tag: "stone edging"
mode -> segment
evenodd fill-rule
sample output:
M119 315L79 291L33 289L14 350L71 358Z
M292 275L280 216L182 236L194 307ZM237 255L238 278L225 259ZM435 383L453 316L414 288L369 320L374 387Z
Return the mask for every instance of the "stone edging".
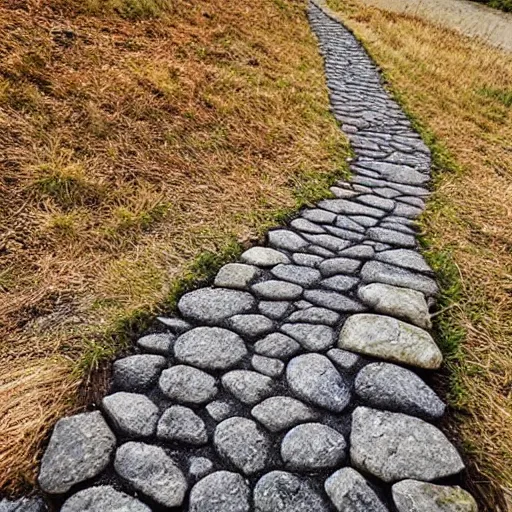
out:
M333 113L350 140L357 158L351 162L352 182L340 182L331 189L334 196L304 210L286 227L269 231L267 246L248 249L238 262L221 268L213 286L185 294L177 304L183 318L160 318L164 332L147 335L137 341L139 354L114 362L112 394L104 398L100 410L64 418L57 423L42 461L39 482L51 505L65 512L141 512L168 510L223 512L361 512L476 512L475 500L459 487L432 484L459 473L465 468L458 452L434 424L445 412L444 404L419 376L442 365L442 355L429 333L430 309L438 289L430 269L418 251L414 219L422 212L428 193L430 153L401 110L383 89L378 70L350 32L317 3L310 4L309 17L323 54ZM41 499L0 503L0 512L39 512L47 509Z

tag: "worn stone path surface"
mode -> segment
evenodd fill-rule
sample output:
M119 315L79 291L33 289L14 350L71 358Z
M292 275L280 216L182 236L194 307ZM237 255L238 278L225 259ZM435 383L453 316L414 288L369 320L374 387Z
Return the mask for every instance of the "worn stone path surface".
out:
M422 377L440 367L443 358L431 335L429 310L438 289L431 271L418 251L414 220L422 211L428 192L430 153L404 115L381 86L378 70L350 33L313 3L308 14L323 53L333 112L349 137L357 157L351 164L353 179L332 188L333 197L304 210L288 226L270 231L267 246L248 249L238 262L221 268L212 287L189 292L179 300L180 318L161 318L162 331L138 339L138 354L114 362L112 389L98 410L61 419L55 427L41 465L39 481L50 505L65 512L140 512L172 510L195 512L385 512L475 512L474 498L455 485L464 465L456 449L435 425L446 407ZM47 506L41 501L1 502L0 511L41 512Z

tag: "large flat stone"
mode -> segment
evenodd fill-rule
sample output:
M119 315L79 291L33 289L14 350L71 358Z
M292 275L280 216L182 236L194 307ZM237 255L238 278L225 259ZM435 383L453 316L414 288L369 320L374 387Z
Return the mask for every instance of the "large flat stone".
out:
M158 438L168 441L175 441L193 445L202 445L207 443L208 439L206 427L202 419L193 411L186 407L176 405L170 407L164 411L157 425L157 434Z
M281 264L273 268L271 272L276 278L291 282L295 284L308 287L312 285L321 278L320 272L313 268L304 268L303 266L295 265L285 265Z
M51 494L61 494L66 492L74 485L94 477L101 473L109 463L116 445L116 438L98 410L94 412L80 414L59 420L52 433L49 444L43 456L38 481L43 490Z
M285 301L290 300L294 300L298 298L302 295L303 288L297 284L276 280L268 280L256 284L252 286L252 290L260 297L267 300Z
M180 362L186 363L203 369L220 370L224 370L232 367L238 364L247 354L247 350L244 342L238 335L226 329L215 327L198 327L180 336L176 341L174 349L176 359Z
M339 322L340 318L339 314L326 308L314 307L310 307L305 309L294 312L287 318L287 322L292 323L302 323L323 324L333 326Z
M88 488L77 493L69 498L61 508L61 512L151 512L150 508L138 500L124 493L117 491L110 486L98 486Z
M308 245L308 242L303 238L297 234L292 231L284 229L279 229L275 230L271 230L268 234L269 245L281 249L288 250L293 252L301 249Z
M428 369L438 369L442 362L442 354L430 335L425 331L417 327L386 316L370 314L356 314L347 319L340 333L338 344L339 348L396 362Z
M377 477L386 482L394 482L405 479L416 479L424 481L432 481L459 473L464 469L464 465L457 451L440 430L432 425L412 416L362 407L358 407L353 413L350 449L351 460L354 467Z
M404 249L396 249L392 250L384 251L376 255L376 259L385 263L402 267L416 271L428 273L432 273L432 270L426 262L422 255L415 251Z
M280 333L274 333L267 336L263 339L255 343L254 349L257 354L287 360L301 350L301 346L297 342L288 336Z
M246 315L236 315L228 320L228 326L240 335L250 337L250 338L259 337L268 333L274 329L274 322L262 315L254 314L248 314Z
M217 395L218 391L217 384L215 378L204 372L195 368L184 365L176 365L162 372L159 382L159 386L162 392L169 398L178 402L196 404L200 404L211 401Z
M128 391L143 391L149 388L155 384L161 372L167 366L167 361L165 357L157 355L134 355L115 361L113 365L113 382L116 389Z
M214 282L215 286L220 287L244 290L248 288L252 281L258 277L261 271L256 266L238 263L231 263L223 266L218 272Z
M285 264L290 262L289 258L281 252L267 247L253 247L244 252L241 256L241 260L246 263L266 268L267 267L272 267L281 263Z
M222 385L239 400L246 404L252 405L257 403L267 397L272 393L274 385L274 381L269 377L253 371L245 370L235 370L225 374L222 378Z
M304 293L304 298L314 304L323 307L339 312L358 312L363 311L367 308L360 303L352 299L334 291L326 290L306 290Z
M287 323L281 326L281 330L286 334L293 338L305 349L311 351L321 351L331 347L334 342L334 333L333 329L325 325L302 323Z
M312 409L301 402L293 398L284 396L269 397L251 410L251 414L271 432L278 432L304 422L310 421L316 419L317 415Z

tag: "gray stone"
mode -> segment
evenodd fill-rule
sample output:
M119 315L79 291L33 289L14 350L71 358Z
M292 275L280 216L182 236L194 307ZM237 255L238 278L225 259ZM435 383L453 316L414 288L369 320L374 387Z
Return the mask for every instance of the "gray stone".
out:
M352 181L355 183L365 185L372 187L377 187L381 188L387 186L404 194L409 194L416 195L420 197L429 195L429 192L426 188L410 185L388 181L384 179L376 179L364 176L355 176Z
M361 362L362 358L356 354L340 349L335 348L328 351L327 355L334 363L339 369L346 371L351 371L355 369Z
M173 317L167 318L169 317L157 317L157 320L163 324L171 330L175 334L180 334L190 329L192 325L185 321L181 319Z
M118 474L139 492L166 507L179 507L183 502L188 485L184 475L178 467L162 448L142 443L129 442L118 448L114 463L114 468Z
M386 482L394 482L409 478L430 481L457 474L464 469L464 465L458 453L442 432L432 425L414 417L402 414L376 410L364 407L359 407L353 412L350 448L351 461L354 466L377 477Z
M319 269L323 276L327 277L339 274L351 274L357 272L361 266L361 262L355 259L351 259L343 257L331 259L325 261L319 265Z
M427 304L424 295L418 291L405 288L396 287L380 283L374 283L361 287L358 291L358 296L361 301L377 312L402 319L428 330L431 326L430 316Z
M400 184L409 185L424 185L429 181L429 177L427 174L414 170L407 166L384 162L372 161L360 162L358 163L368 169L376 171L383 179Z
M303 248L309 244L301 237L295 233L289 230L283 229L279 229L277 230L271 230L268 234L269 245L273 246L279 249L283 249L291 251L297 251Z
M299 253L294 253L292 256L293 262L298 265L310 267L314 268L323 261L322 257L311 254Z
M444 414L445 406L432 389L425 384L416 374L402 367L386 363L374 363L364 367L357 376L355 382L355 392L366 404L375 407L422 417L429 419L439 418Z
M384 210L389 211L394 210L396 202L386 198L382 198L377 196L373 194L372 195L368 194L369 195L361 195L357 197L357 201L363 204Z
M24 497L13 501L5 499L0 500L0 512L47 512L47 508L42 498L38 497L30 498L26 498Z
M225 420L216 427L214 434L214 444L216 449L221 456L226 459L245 475L251 475L260 471L266 468L270 454L271 446L270 440L261 430L254 421L240 417L235 417Z
M347 467L337 471L328 478L325 482L325 490L338 512L388 512L387 508L367 482L358 472L351 468Z
M412 480L404 480L393 485L392 490L393 499L398 511L399 512L478 512L478 507L474 499L469 493L457 486L452 487L436 485L429 483Z
M296 340L304 349L312 351L319 351L324 350L332 346L334 342L334 332L332 328L324 325L300 323L296 324L288 323L281 326L282 331Z
M148 437L154 434L159 416L159 411L157 406L148 398L144 395L140 394L123 392L119 392L105 397L102 402L102 407L105 413L112 422L116 430L125 436L137 438L140 437Z
M219 422L223 420L232 415L233 409L232 405L226 402L220 400L212 402L206 406L206 409L209 414L214 420Z
M322 209L318 209L312 208L312 209L308 208L301 213L302 217L313 222L324 224L333 224L337 216L333 213Z
M228 326L241 335L249 337L258 337L266 334L270 332L274 329L274 323L266 317L262 315L252 314L246 315L236 315L228 320Z
M403 204L397 204L396 208L393 210L394 215L401 216L409 218L414 219L418 217L422 214L424 208Z
M283 439L281 446L281 456L285 465L291 469L298 471L311 471L335 467L339 465L345 457L346 442L343 436L335 430L329 427L319 423L308 423L295 427L287 433Z
M272 377L279 377L283 373L284 369L284 364L281 360L267 357L255 354L251 360L252 367L257 371L267 376Z
M364 215L352 215L348 217L355 222L366 228L368 227L372 227L378 224L379 220L373 217L371 217Z
M343 199L331 199L329 200L324 200L319 203L320 207L337 214L356 215L366 216L380 218L384 216L385 212L379 209L363 205Z
M332 326L336 325L340 319L340 315L337 313L328 309L317 307L309 307L309 308L297 311L291 314L287 319L288 322L293 323L299 322L300 323L309 323L324 324Z
M235 370L225 374L221 379L223 386L239 400L250 405L257 403L271 394L273 390L274 381L270 378L257 372L246 370Z
M406 249L395 249L393 250L386 251L379 253L376 257L377 260L390 264L421 272L431 273L432 271L424 259L422 255L414 251Z
M249 293L242 291L219 288L203 288L185 294L178 302L178 307L183 316L190 318L196 321L208 324L216 324L234 315L250 312L255 305L255 300Z
M195 404L200 404L211 401L217 395L218 391L216 380L208 374L202 371L192 367L184 365L176 365L162 372L159 382L159 387L164 394L171 399L179 402Z
M170 407L164 412L159 421L157 427L157 436L161 439L169 441L176 441L194 445L202 445L207 443L208 439L206 427L202 419L190 409L182 406L177 405Z
M176 359L181 362L187 363L200 368L214 370L224 370L232 367L238 364L247 354L247 350L244 342L238 335L226 329L215 327L198 327L180 336L176 341L174 350Z
M375 253L374 249L366 245L358 245L346 249L340 252L340 256L346 258L353 258L365 260L366 259L371 259L374 257Z
M155 384L162 370L166 367L167 363L166 359L162 356L156 355L134 355L115 361L113 365L113 383L115 388L128 391L142 391L147 389Z
M292 474L282 471L273 471L263 476L257 483L254 490L254 504L256 512L327 512L330 510L323 499L307 482Z
M345 229L351 230L362 234L365 232L365 228L358 223L353 220L349 217L344 215L339 215L336 220L336 226L340 228Z
M358 192L348 189L336 187L330 187L330 191L338 198L351 198L357 196L358 196Z
M250 512L250 489L242 476L236 473L225 471L219 471L209 475L197 482L190 493L189 508L189 512Z
M320 281L320 286L336 291L340 292L344 292L349 290L353 288L358 284L359 280L358 278L340 275L336 275Z
M200 479L213 471L213 464L208 458L202 457L191 457L190 460L189 471L189 475L196 479Z
M402 233L398 231L383 228L379 227L374 227L376 228L371 228L367 231L367 235L373 240L383 243L397 246L406 247L416 247L416 240L414 236Z
M257 354L287 360L301 350L301 347L295 340L281 333L274 333L267 336L263 339L255 343L254 349Z
M312 409L301 402L293 398L284 396L270 397L257 405L251 410L251 414L271 432L278 432L289 428L301 423L316 419L316 414Z
M277 278L303 286L308 287L312 285L320 279L321 275L319 271L313 268L304 268L303 266L293 265L286 265L280 264L272 269L271 272Z
M61 494L66 492L74 485L94 477L103 471L108 464L116 445L116 438L106 423L99 411L80 414L59 420L55 426L48 446L43 456L38 480L41 488L51 494Z
M334 257L335 253L323 247L315 245L310 245L307 249L308 252L314 255L316 255L322 257L323 259L328 258Z
M295 302L294 301L294 306L299 309L302 310L310 308L313 306L310 302L304 300L300 300Z
M110 486L98 486L88 488L77 493L69 498L62 507L60 512L151 512L150 508L138 500L124 493L117 491Z
M294 358L289 363L287 367L286 374L288 383L292 392L300 398L318 406L334 412L339 412L343 411L350 401L351 393L348 385L341 376L330 361L326 357L319 354L305 354Z
M307 240L314 244L334 252L340 251L348 247L350 244L347 240L338 238L340 237L327 234L322 234L318 235L304 235Z
M295 229L300 232L316 234L324 233L326 231L317 224L314 223L302 218L297 218L292 221L290 225Z
M364 311L366 308L360 303L350 298L333 291L323 290L306 290L304 294L304 298L309 301L318 306L324 307L339 312L357 312Z
M303 291L302 287L295 284L276 280L268 280L256 284L252 286L252 289L256 294L264 299L281 301L286 300L295 300L301 296Z
M214 282L215 286L220 287L238 289L244 290L248 288L251 283L258 277L261 271L256 267L251 265L236 263L231 263L223 266L218 272Z
M285 264L290 262L289 258L283 253L273 249L265 247L253 247L244 252L241 256L241 260L246 263L262 267L272 267L283 262Z
M421 292L428 296L435 296L438 292L438 287L434 280L428 277L397 267L378 261L369 261L363 266L360 275L364 283L377 282L407 288L411 288Z
M289 310L291 303L287 301L260 301L258 308L262 314L275 320L281 319L287 312Z
M172 348L175 337L171 335L167 334L151 334L142 337L137 341L137 345L144 351L156 354L167 355L171 353Z
M428 369L438 369L442 362L442 354L432 338L427 332L417 327L389 317L371 314L357 314L350 317L346 320L339 337L338 346L343 349L388 360Z

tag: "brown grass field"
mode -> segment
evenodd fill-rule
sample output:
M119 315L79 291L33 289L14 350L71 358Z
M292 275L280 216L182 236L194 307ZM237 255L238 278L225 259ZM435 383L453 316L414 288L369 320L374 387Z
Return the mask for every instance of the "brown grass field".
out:
M207 275L210 250L231 256L243 245L257 239L265 228L301 204L326 192L329 177L343 173L347 145L329 113L321 60L305 17L305 2L296 0L254 0L248 3L231 0L0 0L0 433L0 489L12 493L26 489L33 483L41 447L55 419L84 405L77 391L91 372L126 346L126 326L174 301L180 278L193 279L198 268Z
M490 511L507 510L494 499L502 490L512 504L512 157L512 55L492 48L416 18L367 7L355 0L329 0L329 4L362 41L383 70L391 89L417 122L434 150L436 165L435 190L422 223L427 255L444 286L442 309L437 315L438 338L447 356L448 399L455 413L448 428L455 430L461 439L473 470L483 478L474 482L475 489Z

